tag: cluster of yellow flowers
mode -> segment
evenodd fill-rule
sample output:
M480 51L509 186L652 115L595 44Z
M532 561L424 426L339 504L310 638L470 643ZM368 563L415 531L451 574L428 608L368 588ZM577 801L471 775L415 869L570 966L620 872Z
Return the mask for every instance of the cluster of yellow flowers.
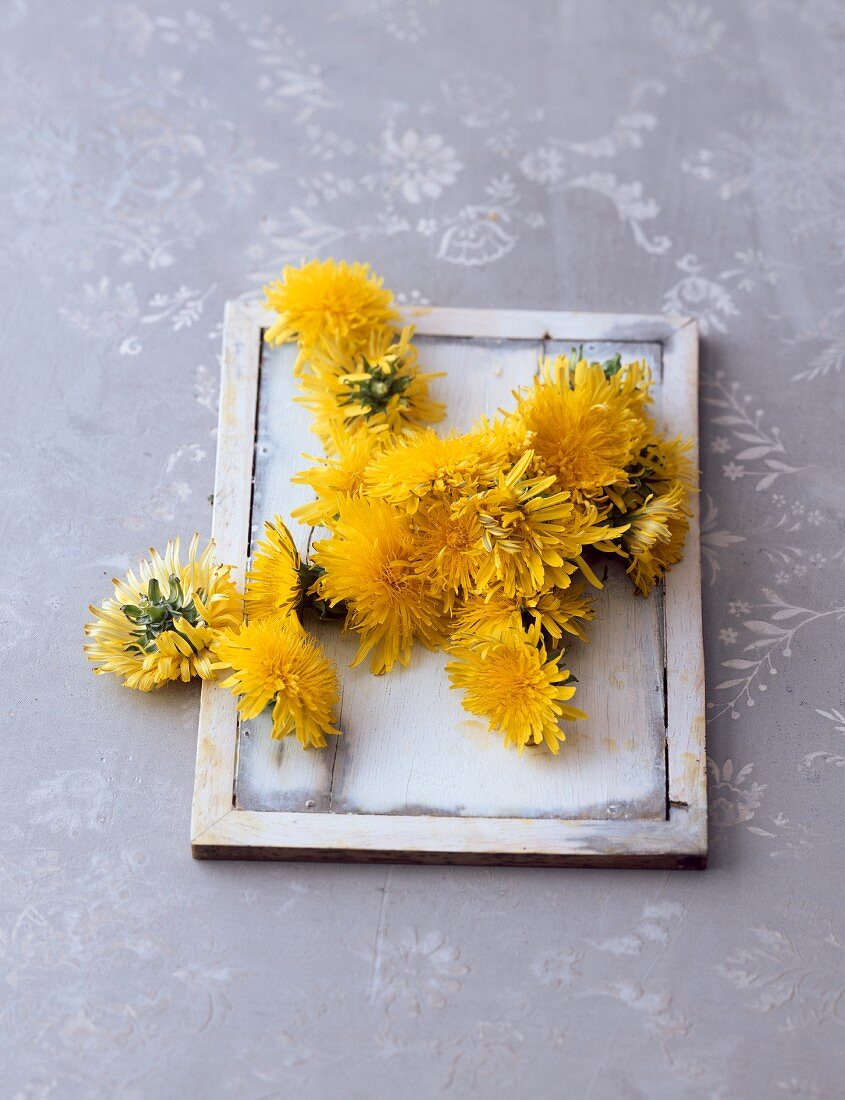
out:
M398 329L392 296L366 265L327 261L285 269L282 279L264 290L279 319L265 334L270 343L296 341L300 401L310 412L325 454L293 480L311 487L315 499L294 512L294 518L323 532L303 562L280 516L267 523L247 578L243 621L227 568L212 568L207 551L197 560L194 542L186 568L178 562L178 544L116 586L115 597L95 612L88 652L101 671L122 673L128 686L148 690L168 680L231 670L224 684L240 697L239 710L247 719L272 704L274 737L294 732L303 745L322 747L333 733L338 687L334 668L302 626L306 613L338 618L360 641L353 665L368 659L377 676L409 661L414 643L447 651L449 681L464 692L463 705L519 749L543 743L555 754L564 735L559 722L585 716L569 703L576 691L564 663L567 636L586 640L585 627L594 614L585 583L600 588L594 565L601 554L621 558L637 591L646 596L681 555L689 516L690 469L686 442L661 436L649 414L651 376L645 362L588 362L579 354L542 360L533 382L514 393L514 407L464 433L436 434L431 427L446 411L429 393L434 375L419 369L412 328Z

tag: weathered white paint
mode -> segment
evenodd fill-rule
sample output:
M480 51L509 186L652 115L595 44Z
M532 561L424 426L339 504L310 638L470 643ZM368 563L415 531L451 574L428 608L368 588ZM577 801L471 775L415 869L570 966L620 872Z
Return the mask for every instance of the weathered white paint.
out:
M331 624L314 628L340 669L344 687L340 723L346 735L325 752L303 752L295 741L272 742L266 715L247 723L240 737L235 810L232 806L232 712L217 705L222 692L204 690L196 801L200 804L211 772L215 772L213 810L195 817L194 852L205 856L250 855L259 858L398 858L548 862L663 862L668 866L703 857L706 840L697 524L693 523L680 593L676 569L667 584L665 635L660 597L645 601L632 596L622 575L612 569L586 646L575 641L569 659L581 682L576 702L590 712L590 721L568 726L568 740L557 759L540 750L518 757L461 708L458 694L447 689L442 654L416 653L410 668L376 679L364 669L346 669L356 646ZM540 349L552 354L583 341L587 354L603 357L620 348L625 359L647 356L658 380L665 370L667 429L696 434L695 326L672 319L426 309L412 319L433 337L418 340L424 366L448 372L437 388L450 411L449 424L465 429L480 412L511 405L511 389L531 378ZM308 432L309 416L293 403L292 348L263 349L252 535L267 515L289 511L310 497L307 487L290 485L290 475L304 465L299 452L320 453L319 441ZM242 402L230 418L225 374L245 363L243 350L225 357L218 487L236 469L246 497L244 434L223 433L224 422L247 418L250 437L255 420L255 387L251 419ZM242 305L227 329L239 346L242 327L250 327L256 355L265 313ZM670 739L665 739L663 686L664 635L668 652ZM228 801L226 807L216 762L227 757ZM243 500L221 530L243 525ZM515 839L533 819L549 828ZM405 848L397 842L408 828L415 840ZM487 819L492 834L468 827ZM215 510L228 507L229 495L218 495ZM225 459L227 446L240 455L238 462ZM308 532L293 529L302 549Z
M212 533L219 559L233 566L233 578L240 586L243 582L251 506L251 488L260 347L260 333L249 314L236 303L230 302L226 307L218 429L218 444ZM202 691L194 794L192 806L192 836L197 836L232 809L236 765L237 701L227 692L209 688Z
M444 655L418 648L409 667L375 679L364 667L348 669L356 648L354 638L341 638L336 623L319 628L320 639L339 668L344 689L340 720L344 735L327 753L302 752L294 741L280 745L271 741L269 714L249 723L240 744L236 806L256 810L307 810L367 813L431 813L499 817L665 817L665 784L661 602L638 599L619 568L611 568L589 645L573 642L571 664L581 683L576 700L591 719L567 726L567 746L556 759L544 750L528 751L520 758L480 721L462 709L459 694L449 688ZM302 468L310 418L293 399L297 390L292 371L294 349L265 347L262 360L253 517L254 532L267 516L278 513L289 522L291 510L311 497L308 487L291 484L291 477ZM451 412L447 425L464 430L479 416L513 404L512 390L531 381L543 345L538 341L488 341L421 337L418 348L425 368L445 373L436 390ZM659 376L659 347L593 344L585 351L605 359L618 348L632 358L648 353ZM295 534L303 552L308 533L300 527Z

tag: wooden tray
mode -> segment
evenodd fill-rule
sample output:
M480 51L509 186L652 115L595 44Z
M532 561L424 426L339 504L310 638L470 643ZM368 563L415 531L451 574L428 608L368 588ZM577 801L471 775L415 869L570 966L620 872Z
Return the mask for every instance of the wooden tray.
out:
M648 601L635 596L622 569L610 561L587 646L576 642L567 660L580 681L576 701L591 717L567 727L567 741L556 758L542 750L518 755L463 709L444 675L445 655L417 649L410 666L376 679L364 668L348 669L357 643L329 624L315 630L342 674L341 737L323 752L304 752L294 739L271 740L269 715L240 723L234 697L210 684L203 686L192 824L192 851L199 858L291 859L665 867L703 867L707 853L704 701L697 499L682 561ZM467 428L481 413L512 405L512 389L531 380L539 353L552 354L583 344L588 358L647 358L655 375L655 411L668 433L697 437L697 329L693 319L647 316L419 308L406 311L403 319L415 325L421 364L448 375L437 384L437 396L447 402L450 427ZM234 564L239 583L264 520L310 499L309 488L291 485L290 476L308 464L301 453L321 454L320 444L309 430L309 415L294 402L293 347L271 348L261 338L273 318L255 306L229 302L226 313L213 530L219 559ZM289 524L303 551L309 532Z

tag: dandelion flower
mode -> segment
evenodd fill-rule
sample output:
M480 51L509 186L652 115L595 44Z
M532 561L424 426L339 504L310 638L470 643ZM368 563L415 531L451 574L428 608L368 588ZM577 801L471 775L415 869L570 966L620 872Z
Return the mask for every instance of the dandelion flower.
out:
M249 619L258 619L278 614L285 616L296 613L302 602L305 576L300 557L289 531L279 516L275 516L273 521L266 521L264 527L265 539L259 542L249 570L246 575L245 611Z
M488 555L475 577L476 591L482 591L499 583L506 596L537 593L551 586L568 588L571 575L579 566L595 584L599 583L581 557L583 546L601 543L619 534L625 528L613 529L600 523L597 509L591 505L576 507L567 491L546 495L556 481L554 477L528 478L524 476L533 459L533 452L529 451L506 474L500 471L496 487L460 502L459 509L476 511L483 529L483 545Z
M582 582L577 582L564 589L553 588L523 598L521 612L524 624L542 632L552 649L559 648L566 632L585 642L589 641L582 624L595 617L592 599L585 591Z
M627 570L638 591L646 596L663 577L668 569L681 559L690 516L689 497L692 490L692 467L688 454L691 444L679 437L669 440L654 435L642 449L637 458L627 469L627 484L612 494L613 514L630 525L616 546L617 552L630 559Z
M163 557L152 548L149 561L142 561L137 575L130 571L124 580L113 579L114 595L98 607L89 607L95 619L85 625L87 657L98 666L94 672L119 675L127 687L147 692L171 680L189 681L194 675L211 680L214 675L210 647L216 633L241 621L242 602L229 575L230 567L213 564L211 542L198 557L198 534L191 541L185 563L181 562L179 538L168 543Z
M445 414L444 406L432 398L429 391L430 381L443 375L433 372L423 372L418 367L416 350L411 343L413 328L408 326L397 336L389 329L373 329L365 349L350 352L346 345L324 340L310 355L308 368L301 376L300 385L302 393L296 400L310 410L314 416L313 429L329 450L334 441L334 429L339 425L346 432L386 430L396 435L417 430L423 426L441 420Z
M445 609L451 610L456 599L470 591L473 583L473 578L485 556L482 540L482 529L477 515L471 511L456 512L450 501L434 497L427 507L417 510L413 520L417 544L416 572L424 578L432 590L442 594Z
M362 491L364 484L364 473L370 463L391 438L386 432L376 433L365 432L347 433L336 426L332 429L332 440L331 455L322 459L313 459L318 464L301 472L291 479L293 483L309 485L316 495L316 499L293 510L291 514L302 523L312 526L330 527L338 514L341 501L348 496L356 496Z
M381 500L364 496L347 499L342 505L331 538L315 544L313 558L315 565L324 570L316 585L317 596L332 606L345 601L348 610L347 625L360 635L360 644L353 666L371 655L371 668L376 675L389 671L397 661L407 666L414 638L431 650L441 644L445 636L445 623L440 600L415 569L416 542L409 518Z
M518 594L506 595L500 585L484 593L469 596L454 611L452 641L453 645L468 644L476 642L485 644L504 641L514 634L521 635L524 628L522 612L522 597Z
M645 480L652 489L666 488L669 483L680 482L688 487L692 484L692 464L688 453L691 448L691 441L678 437L671 439L656 436L649 441L642 451L636 472L638 477Z
M385 329L397 318L392 293L382 286L383 281L372 273L368 264L338 262L328 259L324 261L313 260L298 268L286 266L281 279L264 287L267 307L279 313L279 318L265 333L267 341L273 345L297 340L301 350L296 364L301 365L324 338L334 341L353 353L366 348L373 329Z
M243 719L247 720L255 717L272 704L272 736L278 740L294 732L303 747L325 748L327 736L340 735L334 724L334 713L339 697L338 681L334 667L324 654L317 642L304 631L295 616L285 618L275 616L242 624L239 628L225 632L215 643L215 652L219 660L215 667L232 669L232 673L221 685L239 697L238 709Z
M453 639L482 639L503 641L512 636L527 631L538 637L544 635L553 648L558 648L565 632L587 642L582 623L595 617L591 598L584 592L582 584L576 583L565 589L552 588L530 595L515 594L509 597L499 588L467 599L455 610Z
M507 463L507 453L501 440L486 433L451 434L442 438L429 429L395 442L393 447L385 449L373 462L367 472L366 479L369 492L394 504L403 506L411 513L415 512L423 499L431 494L462 495L495 483L500 468Z
M485 450L502 457L502 465L509 466L518 461L528 448L525 427L518 415L507 413L491 419L486 416L480 417L469 434Z
M517 413L526 431L527 445L535 452L534 473L553 477L556 488L581 496L599 499L606 487L625 480L625 468L642 445L649 424L640 411L648 390L648 377L645 366L635 362L608 379L600 363L589 364L582 360L573 367L564 355L552 364L546 359L540 377L531 388L517 394Z
M690 512L687 502L687 488L680 482L675 482L665 493L648 497L639 508L626 514L630 527L622 537L621 545L631 558L627 571L640 594L648 595L672 565L681 560L686 533L688 529Z
M487 646L464 644L450 649L455 659L446 665L452 687L464 690L463 708L488 720L490 730L503 733L505 746L515 745L520 752L528 745L545 743L555 755L566 736L559 726L559 720L572 720L586 717L585 713L567 703L575 693L575 687L566 684L570 673L560 666L559 659L549 659L543 646L535 643L524 633Z

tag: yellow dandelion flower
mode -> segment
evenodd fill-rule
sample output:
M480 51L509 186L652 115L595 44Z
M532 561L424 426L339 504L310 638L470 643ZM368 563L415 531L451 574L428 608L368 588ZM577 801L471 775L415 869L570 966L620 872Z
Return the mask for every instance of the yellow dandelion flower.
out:
M525 427L520 417L512 413L505 414L491 419L486 416L480 417L473 427L470 436L478 441L488 451L502 457L502 466L509 466L518 461L528 448L527 437Z
M642 452L639 465L638 475L647 479L649 486L653 488L664 488L669 483L680 482L687 486L692 485L692 465L688 454L693 443L680 437L669 439L657 436L650 440Z
M445 636L445 621L440 600L415 570L416 542L409 518L381 500L364 496L344 501L331 538L315 544L313 558L314 564L324 570L316 584L317 595L333 607L344 601L348 611L347 626L360 635L360 645L353 666L371 655L371 668L376 675L389 671L397 661L407 666L414 638L431 650L441 644Z
M499 471L507 462L507 453L498 437L484 432L438 436L431 430L424 430L413 436L399 440L380 454L369 467L366 478L368 492L407 509L409 513L415 512L424 498L432 494L455 496L470 493L495 483Z
M334 341L351 353L366 348L373 330L387 328L397 317L391 292L382 286L383 281L372 273L368 264L338 262L329 258L324 261L314 260L299 267L285 267L281 279L264 287L267 307L276 311L280 317L265 333L268 343L275 344L297 341L300 347L297 365L305 361L324 338Z
M490 730L503 733L505 746L515 745L521 754L526 745L545 743L552 753L557 753L565 735L558 722L586 717L584 712L566 703L575 693L575 687L566 684L570 673L560 666L559 659L550 659L542 645L537 646L527 634L521 634L487 646L460 645L450 650L455 658L446 665L452 687L464 690L463 708L488 720Z
M568 492L547 494L556 480L553 476L525 479L525 474L534 457L529 450L507 474L500 472L494 488L462 500L456 507L457 512L475 510L483 529L482 541L487 554L475 578L476 591L483 591L500 584L506 596L535 594L552 586L563 588L569 587L571 575L579 566L591 582L601 586L582 558L583 546L601 543L618 535L624 528L613 529L600 523L597 509L592 505L576 506Z
M243 719L252 719L272 704L272 736L278 740L294 732L303 747L325 748L327 736L337 736L341 732L334 726L334 713L339 697L337 676L333 665L326 657L317 642L304 631L295 616L273 617L244 623L237 629L227 631L215 642L215 653L219 659L216 668L232 670L232 674L221 685L239 697L238 709Z
M528 596L517 595L507 596L501 588L469 597L455 610L453 639L460 638L465 640L480 639L503 641L512 635L527 631L539 637L541 632L556 649L566 632L584 641L588 640L582 623L595 618L591 597L584 592L582 583L575 583L566 589L551 588Z
M264 527L265 539L259 542L249 570L246 575L245 610L248 618L252 620L279 614L285 616L295 613L302 603L304 581L301 559L289 531L278 515L271 521L266 521Z
M579 383L579 378L584 376L581 372L587 367L591 375L598 366L606 379L613 384L614 390L636 413L641 413L649 402L652 379L650 368L645 360L633 360L623 365L620 353L603 363L586 361L580 351L576 359L562 354L553 359L546 357L541 360L539 374L546 382L559 388L575 388Z
M499 585L485 593L468 596L453 612L451 645L472 644L490 644L504 641L513 635L521 635L524 631L522 612L522 598L517 594L507 596Z
M334 441L335 430L339 425L345 432L386 430L397 435L418 430L422 426L442 420L446 408L430 396L429 383L443 374L421 371L418 366L416 349L412 345L413 327L407 326L398 337L392 331L381 329L371 332L367 346L363 350L350 352L345 345L326 340L310 355L308 368L300 377L301 396L296 399L314 415L313 429L329 450Z
M625 480L625 468L640 449L649 426L641 411L648 394L649 375L644 364L633 363L608 378L601 364L582 360L573 366L563 355L553 364L546 360L532 388L517 393L517 413L527 434L527 445L535 451L534 473L544 476L553 476L557 489L570 491L576 496L599 498L606 487Z
M630 526L621 539L621 545L631 558L627 571L640 594L647 596L671 566L681 560L685 538L689 523L688 490L682 482L674 482L666 493L648 497L640 507L627 513L625 517Z
M609 493L613 503L612 514L630 526L613 546L614 551L629 559L628 572L639 592L645 596L660 581L669 567L681 559L690 514L689 497L692 490L692 467L688 452L692 444L679 437L669 440L655 434L645 444L636 459L627 469L627 483Z
M363 432L347 433L335 426L332 431L331 456L323 459L314 458L316 465L295 475L291 480L294 484L305 484L311 487L316 495L316 499L293 510L291 515L306 525L330 527L338 514L341 501L348 496L356 496L362 491L364 483L364 472L376 454L393 439L387 432Z
M169 541L163 556L151 548L149 561L142 561L137 575L130 571L124 580L113 579L114 595L98 607L90 606L94 621L85 625L87 657L98 666L94 672L121 675L125 686L147 692L171 680L189 681L195 675L208 680L214 677L210 646L216 633L241 621L242 601L229 575L230 567L213 564L211 542L198 557L199 535L193 536L184 565L180 558L180 539Z
M444 609L451 610L456 599L470 591L474 576L486 555L482 544L482 530L477 514L470 511L457 513L449 501L434 497L427 506L415 512L414 523L417 545L416 571L428 584L432 591L442 594Z
M577 582L564 589L553 588L524 598L522 604L523 621L528 620L554 644L553 648L557 648L562 640L564 632L577 637L585 643L588 639L582 624L595 618L592 598L584 590L583 584Z

